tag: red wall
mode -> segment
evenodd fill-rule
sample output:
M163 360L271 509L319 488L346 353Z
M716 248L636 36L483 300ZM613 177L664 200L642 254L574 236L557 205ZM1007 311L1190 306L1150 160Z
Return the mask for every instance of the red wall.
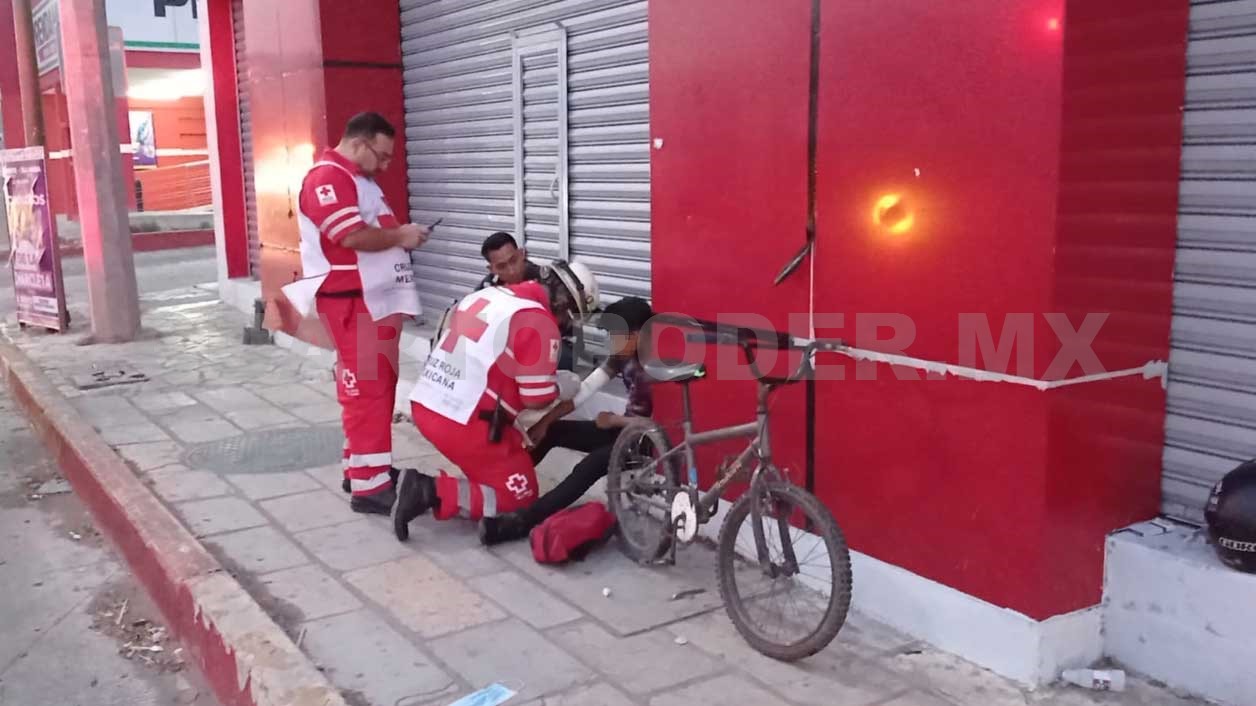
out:
M348 117L363 110L377 110L403 130L399 14L394 4L351 4L323 1L316 5L293 3L245 3L244 21L249 71L248 77L260 239L262 244L260 281L268 306L268 324L321 344L328 342L318 321L303 321L281 296L278 288L301 276L296 202L301 180L317 152L337 143ZM391 206L404 221L407 215L404 134L399 139L393 169L380 180ZM217 73L225 67L215 64L215 88L222 94ZM282 34L286 41L276 44L266 39Z
M400 13L394 3L358 4L321 0L319 10L321 19L325 85L327 95L329 142L336 143L343 127L353 115L367 110L381 113L398 129L398 136L390 169L378 178L389 204L402 222L409 222L408 189L406 170L405 132L401 55Z
M13 16L12 0L0 0L0 59L0 118L3 122L5 145L10 148L21 147L25 145L24 127L21 108L19 76L16 61L16 52Z
M652 138L664 141L651 157L653 303L656 310L784 330L791 314L806 312L809 280L806 267L779 287L771 287L772 278L806 240L809 1L796 0L768 5L756 0L720 0L718 13L710 3L653 1L650 6ZM750 421L754 416L755 385L742 381L708 379L693 387L695 415L699 429ZM805 473L803 387L779 391L774 407L774 440L779 463L801 478ZM699 451L700 468L708 475L713 461L738 449L731 443ZM658 404L679 420L679 389L660 385ZM711 357L736 353L728 349L710 352Z
M856 323L887 311L915 324L907 354L929 360L992 366L987 360L960 361L960 314L986 312L997 342L1006 314L1034 314L1031 369L1005 371L1041 378L1060 347L1043 314L1063 311L1077 327L1087 311L1111 314L1094 348L1109 371L1167 357L1187 2L1156 10L1121 0L1070 2L1067 18L1061 0L957 0L948 3L884 0L877 3L821 2L818 90L815 285L815 311L844 316L844 325L818 331L875 349ZM864 367L877 379L855 380L855 365L823 360L846 379L817 382L815 491L833 509L855 549L1038 619L1096 604L1102 589L1102 540L1108 531L1156 513L1164 403L1160 385L1137 378L1044 392L1026 386L958 380L900 381L888 366ZM811 2L655 0L651 4L652 136L665 142L652 156L654 291L659 307L711 318L719 312L758 312L782 326L782 311L807 311L804 295L768 283L799 244L806 213L806 84ZM748 384L703 382L695 389L715 416L744 416ZM875 202L885 194L899 194L915 223L906 234L893 234L873 220ZM786 445L794 458L800 456L796 433ZM785 419L801 421L791 401ZM807 264L791 282L803 287Z

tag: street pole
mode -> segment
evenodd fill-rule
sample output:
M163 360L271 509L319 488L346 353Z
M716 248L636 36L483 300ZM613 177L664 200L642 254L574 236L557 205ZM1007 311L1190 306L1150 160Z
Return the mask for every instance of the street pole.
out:
M67 99L76 189L81 223L92 333L88 343L114 343L134 340L140 329L140 314L126 194L119 145L114 74L111 70L104 0L61 0L59 9L63 58L61 68Z
M25 143L26 147L41 146L45 145L45 135L42 108L42 95L40 89L31 4L31 0L12 0L16 49L16 59L19 76L20 98L24 125Z

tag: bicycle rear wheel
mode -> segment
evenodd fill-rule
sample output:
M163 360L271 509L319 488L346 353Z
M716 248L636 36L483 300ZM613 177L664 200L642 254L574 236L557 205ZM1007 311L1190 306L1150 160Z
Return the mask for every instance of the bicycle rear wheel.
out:
M733 505L721 529L718 546L718 572L721 594L727 613L741 635L757 652L782 661L795 661L813 655L826 647L836 636L845 621L849 607L852 582L848 547L834 517L815 497L803 489L784 482L768 482L757 496L750 490ZM759 563L751 511L753 502L759 502L767 564Z
M670 519L670 506L673 495L681 483L681 465L677 457L660 460L672 446L663 428L647 424L628 426L621 431L612 449L607 478L608 505L616 518L624 552L639 563L655 562L669 551L673 537Z

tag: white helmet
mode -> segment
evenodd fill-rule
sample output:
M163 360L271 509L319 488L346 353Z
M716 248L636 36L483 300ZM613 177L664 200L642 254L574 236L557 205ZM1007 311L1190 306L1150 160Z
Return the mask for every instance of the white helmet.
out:
M553 273L569 292L576 307L572 315L583 319L599 309L600 302L599 289L597 281L592 272L587 266L579 262L568 262L560 260L553 262L550 267Z

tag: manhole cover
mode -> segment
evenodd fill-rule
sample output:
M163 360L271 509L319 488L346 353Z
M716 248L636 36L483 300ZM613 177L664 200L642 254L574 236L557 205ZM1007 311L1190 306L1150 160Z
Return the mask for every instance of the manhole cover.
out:
M343 433L337 425L312 428L288 429L252 433L192 446L183 455L183 464L189 468L215 471L224 474L273 473L305 470L338 463L342 455L344 443Z

